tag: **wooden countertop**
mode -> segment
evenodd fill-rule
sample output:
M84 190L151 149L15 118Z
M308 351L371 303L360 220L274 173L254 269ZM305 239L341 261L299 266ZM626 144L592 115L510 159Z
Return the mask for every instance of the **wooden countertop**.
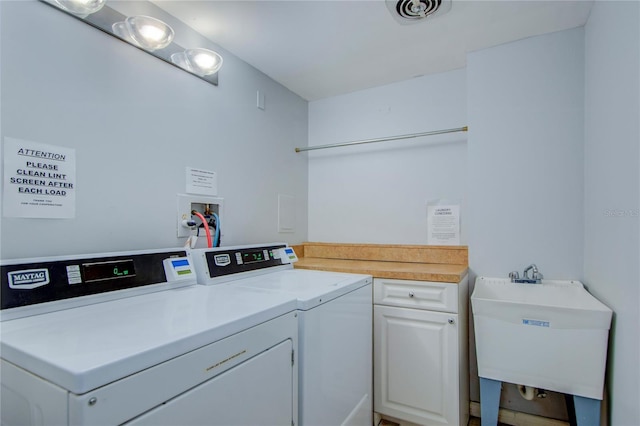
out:
M423 246L363 244L325 243L304 243L293 247L300 260L294 264L295 268L364 274L371 275L375 278L382 278L459 283L468 273L468 251L466 246Z
M467 265L454 265L432 264L399 262L385 261L372 261L316 258L301 258L294 264L295 268L364 274L371 275L376 278L384 278L442 282L456 283L462 280L467 273Z

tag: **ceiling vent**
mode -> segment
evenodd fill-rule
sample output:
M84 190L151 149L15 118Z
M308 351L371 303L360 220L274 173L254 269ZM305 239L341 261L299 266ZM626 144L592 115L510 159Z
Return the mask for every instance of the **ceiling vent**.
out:
M451 0L386 0L386 4L392 16L401 24L409 24L416 23L427 18L431 18L442 15L451 9Z

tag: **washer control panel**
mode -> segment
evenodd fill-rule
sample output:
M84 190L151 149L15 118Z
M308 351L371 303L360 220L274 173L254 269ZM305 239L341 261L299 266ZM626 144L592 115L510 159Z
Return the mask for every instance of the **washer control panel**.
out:
M3 261L0 267L1 280L0 295L0 306L2 310L57 301L162 283L178 281L196 283L195 272L185 250L176 249L164 251L137 252L84 255L69 257L26 259L11 261Z

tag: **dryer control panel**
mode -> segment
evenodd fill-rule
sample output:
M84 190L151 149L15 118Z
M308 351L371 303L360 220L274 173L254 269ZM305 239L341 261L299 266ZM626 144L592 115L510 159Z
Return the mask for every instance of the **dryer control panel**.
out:
M291 259L283 254L285 249L292 250L285 244L273 243L275 244L215 248L211 249L197 249L190 252L197 273L198 283L203 284L216 284L238 278L238 273L243 276L271 272L274 267L290 267Z

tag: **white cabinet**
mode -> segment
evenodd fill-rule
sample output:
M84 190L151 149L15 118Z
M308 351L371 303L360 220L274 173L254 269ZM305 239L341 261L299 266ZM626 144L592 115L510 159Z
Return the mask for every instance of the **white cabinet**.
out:
M469 411L467 323L468 299L468 282L466 277L459 283L447 283L384 279L374 278L374 412L404 425L467 425Z

